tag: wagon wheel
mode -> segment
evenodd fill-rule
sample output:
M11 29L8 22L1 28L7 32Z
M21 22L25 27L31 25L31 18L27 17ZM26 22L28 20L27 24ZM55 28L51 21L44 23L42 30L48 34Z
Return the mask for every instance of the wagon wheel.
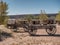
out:
M37 30L32 29L30 30L29 31L30 36L31 35L35 35L37 31Z
M26 26L24 28L25 33L26 32L28 32L28 28L30 27Z
M28 29L24 28L24 31L27 32L28 32Z
M56 32L56 28L54 27L52 28L46 29L46 32L50 35L54 35Z

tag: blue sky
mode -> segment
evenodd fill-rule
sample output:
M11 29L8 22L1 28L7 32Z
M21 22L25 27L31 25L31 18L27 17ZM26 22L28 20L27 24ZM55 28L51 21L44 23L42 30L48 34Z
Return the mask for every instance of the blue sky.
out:
M7 14L11 15L22 14L40 14L41 10L45 10L46 13L57 13L60 9L60 0L4 0L2 1L7 2L9 8L8 11L9 13Z

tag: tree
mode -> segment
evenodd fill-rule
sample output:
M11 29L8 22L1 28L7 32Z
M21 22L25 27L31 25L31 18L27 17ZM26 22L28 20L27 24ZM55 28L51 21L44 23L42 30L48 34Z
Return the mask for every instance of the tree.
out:
M60 21L60 12L59 10L58 15L56 15L56 21Z
M29 21L27 22L32 22L30 21L34 18L33 15L29 15L25 18Z
M49 17L45 14L45 10L43 14L42 10L41 9L41 14L39 15L39 19L43 21L43 20L47 20L48 18Z
M8 8L8 4L7 6L6 2L1 1L0 4L0 24L3 24L7 16L7 15L8 11L7 13Z

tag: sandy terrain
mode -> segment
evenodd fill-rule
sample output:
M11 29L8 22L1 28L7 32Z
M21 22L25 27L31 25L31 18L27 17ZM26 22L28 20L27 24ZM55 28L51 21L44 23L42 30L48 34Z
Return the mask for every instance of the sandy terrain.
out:
M20 33L20 31L18 32L13 32L12 29L8 29L6 28L2 25L1 24L0 29L6 32L11 34L10 38L9 36L2 39L5 39L2 41L0 41L0 45L60 45L60 26L57 25L57 31L55 36L50 36L46 33L45 29L38 29L37 34L36 36L28 36L30 35L26 32L22 31L23 30L24 29L20 29L21 31Z

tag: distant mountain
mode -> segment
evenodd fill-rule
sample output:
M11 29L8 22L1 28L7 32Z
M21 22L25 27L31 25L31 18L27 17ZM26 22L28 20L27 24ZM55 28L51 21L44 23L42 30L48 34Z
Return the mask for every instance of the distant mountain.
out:
M12 19L19 18L23 18L31 14L26 14L24 15L10 15L8 16ZM57 14L58 13L54 14L46 14L48 17L53 16L55 17ZM41 14L39 14L32 14L30 15L37 16Z

